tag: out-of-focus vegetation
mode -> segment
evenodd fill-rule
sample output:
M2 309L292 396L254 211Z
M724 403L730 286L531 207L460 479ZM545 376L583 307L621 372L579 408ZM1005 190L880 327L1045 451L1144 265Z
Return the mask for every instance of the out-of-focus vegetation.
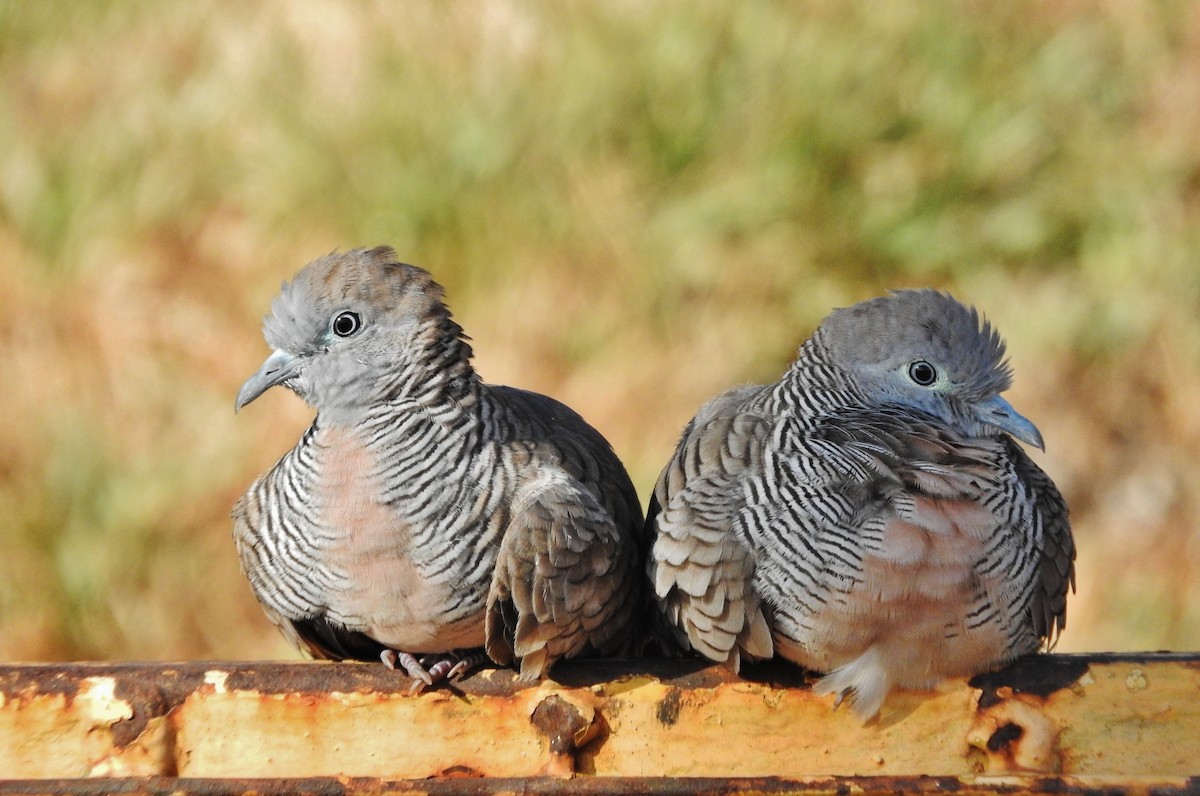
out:
M295 397L277 389L234 418L233 395L267 352L257 325L281 279L331 249L389 242L444 283L486 379L545 391L573 405L609 435L645 497L684 422L707 397L737 382L775 379L825 311L900 285L937 285L984 309L1007 337L1017 377L1011 400L1043 429L1049 450L1033 454L1061 485L1073 510L1080 582L1060 649L1200 649L1200 7L1186 3L356 3L42 3L0 2L0 659L244 657L289 654L259 612L237 569L227 511L248 482L296 440L311 415Z

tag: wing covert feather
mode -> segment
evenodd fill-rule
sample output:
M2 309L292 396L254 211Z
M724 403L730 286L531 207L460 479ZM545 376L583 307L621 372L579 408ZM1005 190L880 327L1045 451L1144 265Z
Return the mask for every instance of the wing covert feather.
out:
M772 657L773 645L763 609L751 583L755 570L754 552L734 525L743 504L743 474L761 465L761 451L770 429L766 418L736 410L745 389L723 397L705 407L684 432L674 455L658 479L648 521L649 536L653 541L648 565L658 607L666 620L674 642L737 670L741 660Z
M1039 549L1039 581L1035 586L1030 612L1035 633L1048 647L1052 647L1065 626L1067 593L1075 590L1075 546L1069 523L1069 512L1065 501L1049 476L1034 463L1019 445L1008 439L1007 445L1018 476L1032 494L1037 521L1041 524L1041 545Z
M521 659L521 680L537 679L556 659L576 656L588 650L609 653L626 638L637 596L633 547L621 535L609 515L588 491L566 478L543 478L515 507L513 518L502 542L487 601L486 651L497 663L508 664L514 656Z

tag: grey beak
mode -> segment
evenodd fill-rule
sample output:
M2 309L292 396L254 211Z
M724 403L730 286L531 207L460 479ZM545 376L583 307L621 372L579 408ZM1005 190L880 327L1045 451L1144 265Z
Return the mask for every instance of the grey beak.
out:
M300 358L285 351L276 350L265 360L259 370L244 383L237 396L235 403L235 413L253 401L270 388L286 381L299 371L302 363Z
M979 421L993 426L1009 434L1018 440L1044 451L1044 445L1042 435L1034 424L1015 410L1009 402L998 395L974 405Z

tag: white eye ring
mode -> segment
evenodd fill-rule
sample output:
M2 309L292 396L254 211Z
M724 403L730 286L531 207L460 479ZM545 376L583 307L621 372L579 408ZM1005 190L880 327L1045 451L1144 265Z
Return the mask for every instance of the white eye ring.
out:
M907 371L908 377L916 384L923 387L927 387L933 384L938 378L938 373L936 368L931 364L924 360L918 360L909 364Z
M352 336L358 332L362 327L362 320L360 315L352 311L344 311L336 316L333 321L331 327L334 334L343 338Z

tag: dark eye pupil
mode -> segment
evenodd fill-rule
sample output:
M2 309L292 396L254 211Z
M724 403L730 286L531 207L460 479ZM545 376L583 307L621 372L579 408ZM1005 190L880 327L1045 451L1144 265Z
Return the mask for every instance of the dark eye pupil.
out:
M333 328L335 334L344 337L354 334L361 327L361 319L356 313L350 312L344 312L335 318Z
M912 363L909 367L909 375L912 380L919 385L923 386L927 386L933 383L936 379L936 371L933 366L926 362L922 361Z

